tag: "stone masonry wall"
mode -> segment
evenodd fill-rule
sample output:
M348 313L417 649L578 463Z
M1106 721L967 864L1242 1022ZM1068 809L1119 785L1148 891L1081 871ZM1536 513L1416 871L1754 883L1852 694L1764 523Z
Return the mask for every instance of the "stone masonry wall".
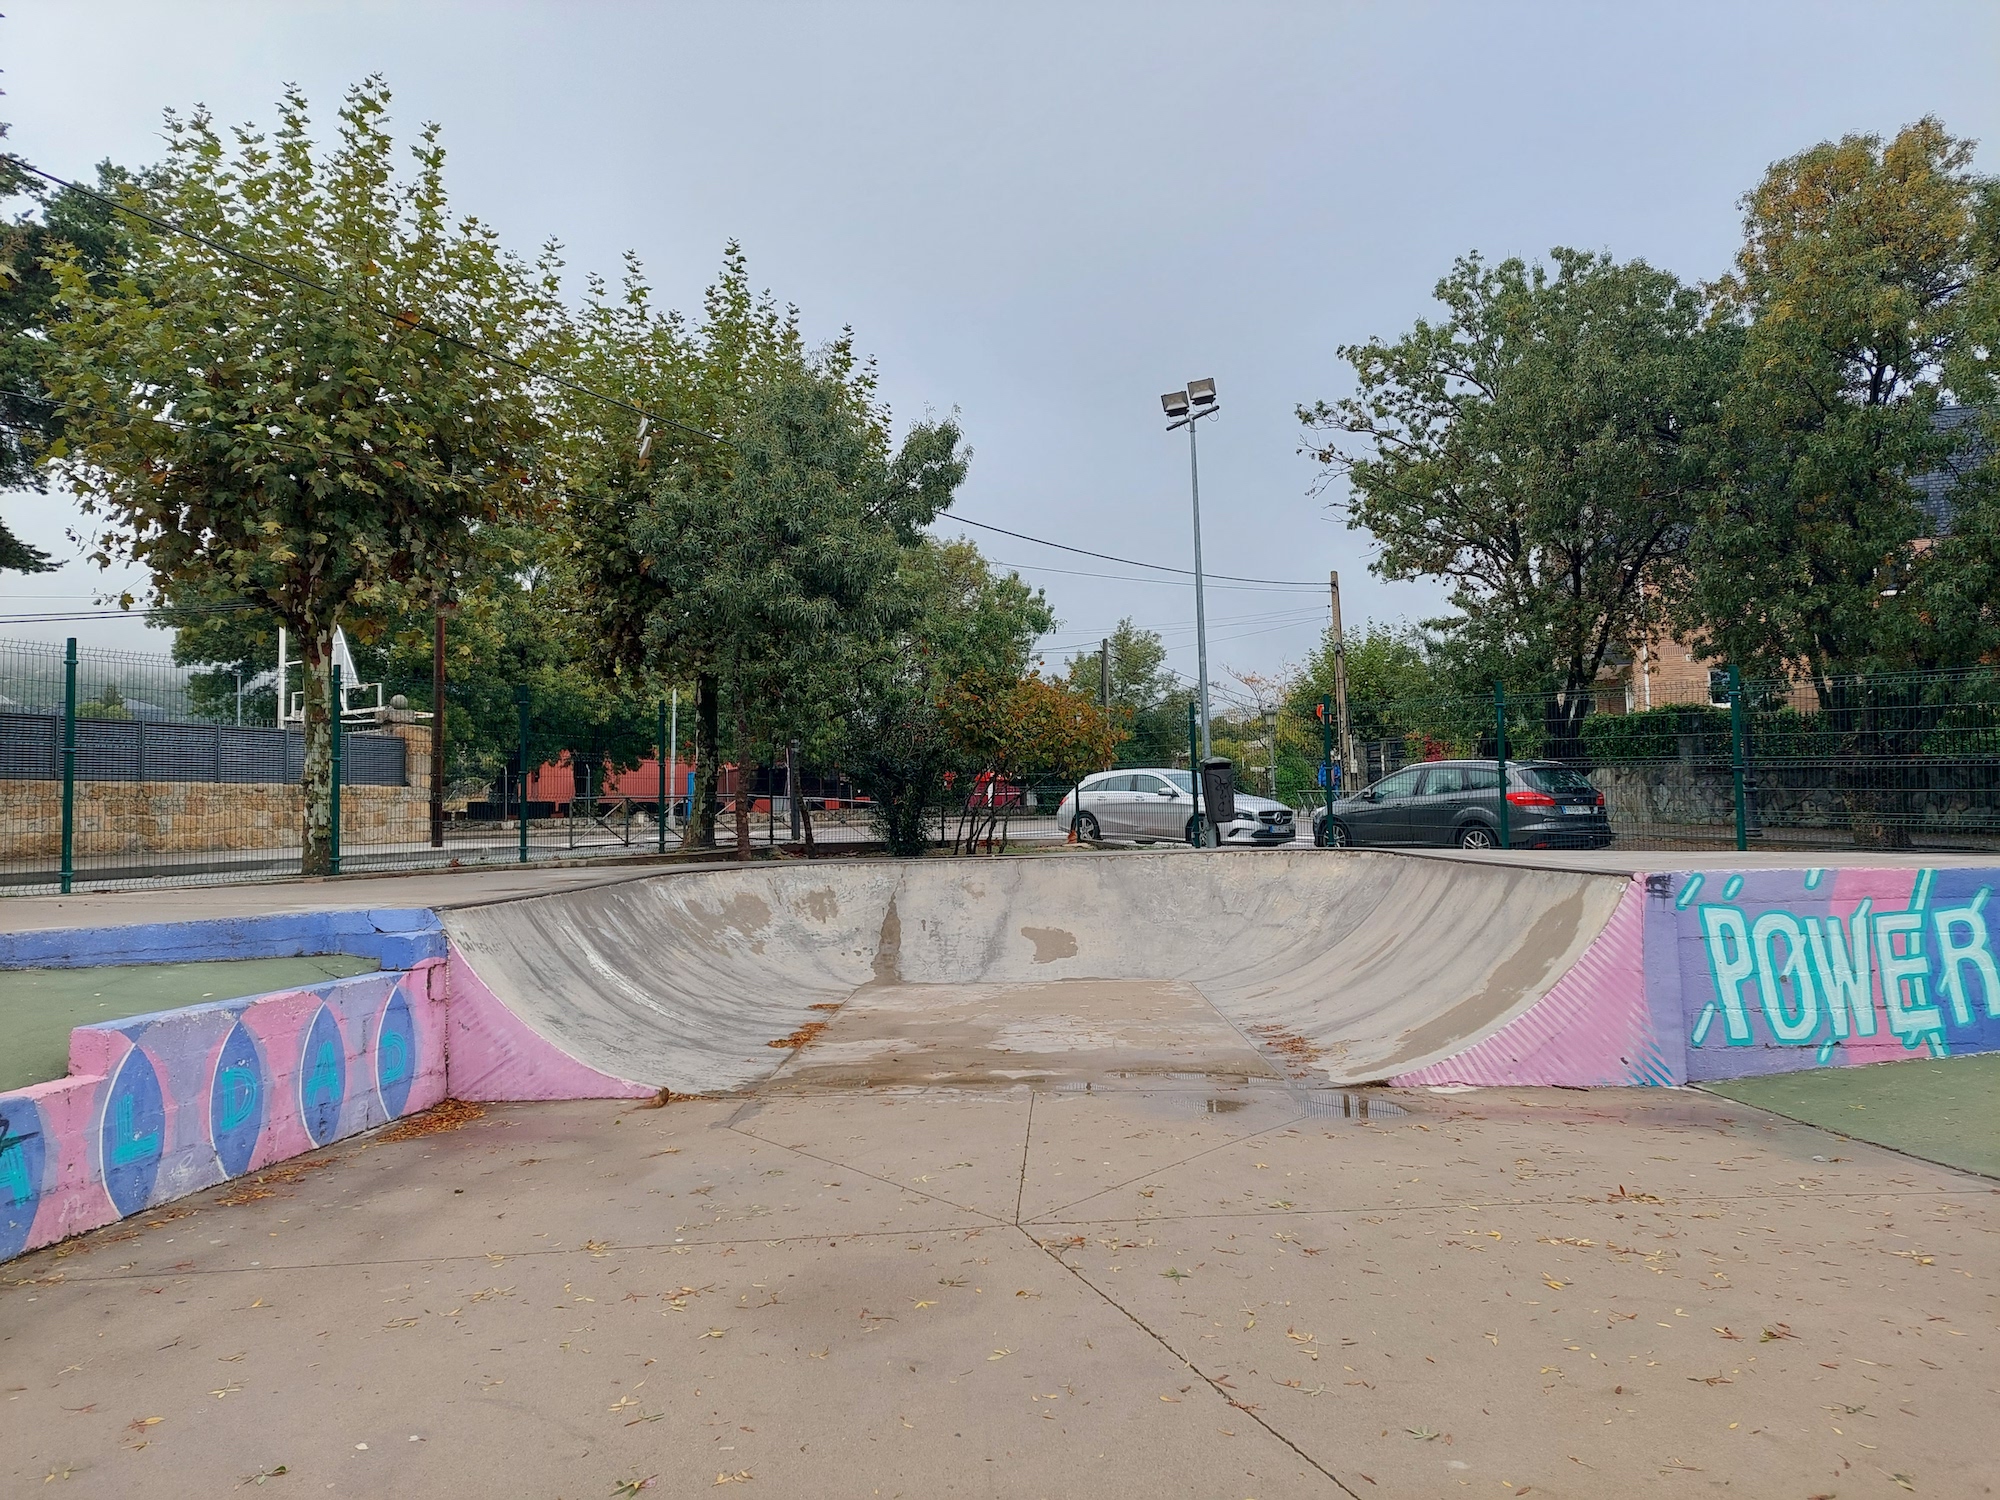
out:
M294 784L163 782L79 782L76 787L75 848L78 856L144 853L183 853L299 847L303 796ZM343 844L357 845L428 837L428 787L344 786L341 790ZM10 857L59 856L61 829L61 783L51 780L0 780L0 848Z

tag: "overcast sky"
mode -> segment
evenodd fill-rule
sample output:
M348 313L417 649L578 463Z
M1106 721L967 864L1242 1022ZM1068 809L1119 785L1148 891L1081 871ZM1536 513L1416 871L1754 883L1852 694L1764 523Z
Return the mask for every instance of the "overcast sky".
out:
M1740 231L1737 200L1770 161L1844 132L1888 133L1927 112L1982 142L1981 167L2000 167L2000 6L1984 3L1466 4L754 4L130 3L10 0L0 39L12 148L58 174L158 158L160 111L205 102L223 122L268 121L281 84L300 83L328 120L344 86L379 70L395 90L398 132L441 121L456 205L491 221L520 252L559 237L574 268L615 272L622 250L637 249L669 303L694 309L729 237L743 241L756 281L798 305L816 338L852 324L900 423L957 409L976 455L958 510L976 520L1122 557L1187 567L1191 553L1186 437L1164 433L1158 395L1198 376L1217 379L1223 410L1201 426L1206 563L1214 571L1323 587L1209 592L1211 668L1273 673L1311 650L1326 622L1324 577L1341 570L1348 624L1435 614L1442 588L1373 578L1367 539L1332 519L1299 446L1296 404L1346 389L1336 346L1407 329L1456 254L1537 256L1569 244L1708 278L1726 267ZM1062 622L1050 648L1092 642L1126 615L1166 636L1174 667L1193 673L1193 590L1024 542L973 532L984 551L1045 587ZM87 605L106 579L77 562L39 579L0 574L4 614ZM0 626L0 633L164 650L166 637L126 621ZM68 557L63 502L17 495L0 502L17 532Z

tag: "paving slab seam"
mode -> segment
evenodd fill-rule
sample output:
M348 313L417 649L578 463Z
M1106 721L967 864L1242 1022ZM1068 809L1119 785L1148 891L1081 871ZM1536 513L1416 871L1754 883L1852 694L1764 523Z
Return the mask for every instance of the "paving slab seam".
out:
M1168 1339L1112 1296L1088 1276L1064 1260L1057 1251L1042 1243L1022 1227L1021 1232L1039 1250L1155 1342L1201 1380L1231 1408L1238 1410L1352 1500L1360 1500L1359 1494L1296 1442L1263 1418L1252 1404L1240 1401L1215 1377L1208 1374Z
M1050 1208L1027 1222L1046 1222L1050 1214L1057 1214L1110 1192L1114 1192L1140 1181L1157 1176L1214 1153L1244 1145L1275 1133L1296 1127L1300 1121L1307 1120L1312 1117L1302 1113L1287 1120L1261 1130L1207 1147L1188 1156L1164 1163L1153 1170L1141 1173L1070 1202Z
M966 1206L879 1175L835 1158L827 1157L759 1135L752 1131L728 1123L724 1128L747 1139L815 1161L830 1167L835 1167L937 1204L977 1215L991 1226L1005 1226L1010 1222L1004 1217Z

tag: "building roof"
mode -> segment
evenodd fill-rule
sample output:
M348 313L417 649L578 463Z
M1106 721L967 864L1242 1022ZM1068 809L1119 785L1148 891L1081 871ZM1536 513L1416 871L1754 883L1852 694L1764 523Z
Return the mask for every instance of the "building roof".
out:
M1929 535L1942 537L1950 531L1955 509L1953 493L1967 475L1993 457L1993 442L1982 420L1991 415L1977 407L1958 405L1941 408L1932 415L1933 430L1964 434L1961 445L1939 468L1919 476L1911 481L1918 492L1917 505L1929 522Z

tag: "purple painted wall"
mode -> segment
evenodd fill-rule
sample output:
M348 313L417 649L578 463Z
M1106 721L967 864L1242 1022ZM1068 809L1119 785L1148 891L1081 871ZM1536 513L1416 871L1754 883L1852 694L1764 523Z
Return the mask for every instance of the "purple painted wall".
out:
M426 1108L446 1097L444 963L433 958L409 970L363 975L307 989L190 1007L76 1029L72 1034L70 1076L0 1096L0 1259L90 1229Z

